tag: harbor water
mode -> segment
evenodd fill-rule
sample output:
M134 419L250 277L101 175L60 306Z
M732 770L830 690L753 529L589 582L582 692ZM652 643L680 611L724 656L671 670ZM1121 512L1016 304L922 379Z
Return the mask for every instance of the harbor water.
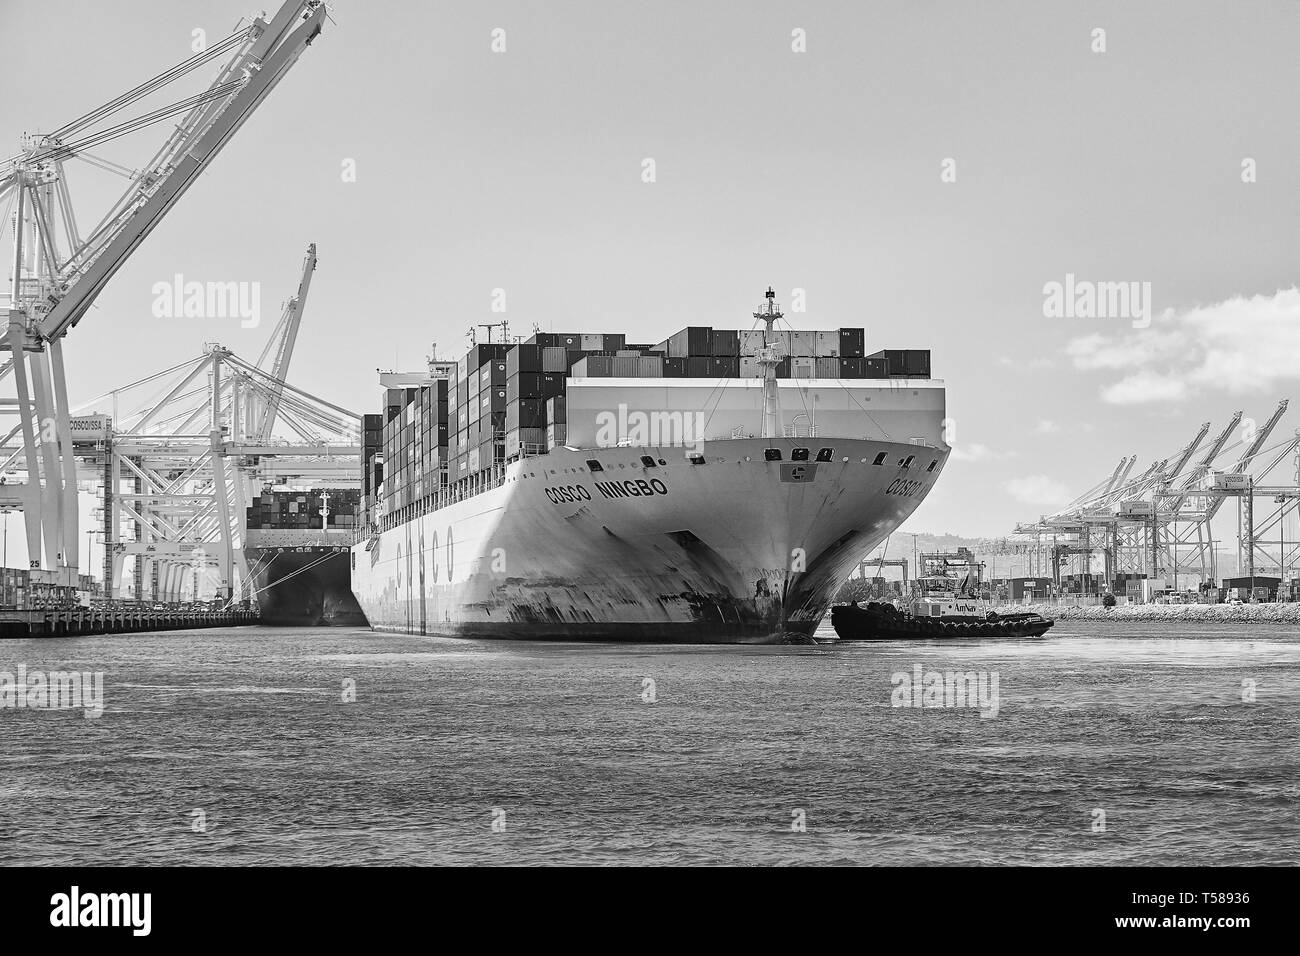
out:
M1043 639L764 647L485 642L399 636L354 629L245 628L0 643L0 675L73 670L102 673L102 713L9 706L0 709L0 862L7 864L325 864L544 863L757 864L1295 864L1300 861L1300 633L1279 627L1063 624ZM936 694L934 707L905 689L917 676L951 671L983 678L981 706Z

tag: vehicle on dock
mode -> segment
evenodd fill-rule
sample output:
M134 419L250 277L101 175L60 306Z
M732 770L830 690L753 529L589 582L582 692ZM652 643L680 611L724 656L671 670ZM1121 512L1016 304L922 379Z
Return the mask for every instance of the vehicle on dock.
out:
M903 604L876 601L836 605L831 608L831 623L841 641L852 641L994 637L1040 637L1054 625L1054 621L1034 612L997 612L989 601L982 599L979 579L981 566L970 559L964 563L954 564L950 555L921 555L922 576L918 582L919 591L912 600ZM953 567L965 567L960 577Z

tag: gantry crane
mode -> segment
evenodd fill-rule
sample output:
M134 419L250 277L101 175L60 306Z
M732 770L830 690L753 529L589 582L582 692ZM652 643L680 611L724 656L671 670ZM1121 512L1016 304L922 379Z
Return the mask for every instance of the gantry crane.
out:
M7 332L0 347L12 353L2 378L12 374L17 397L9 404L18 420L0 447L21 433L25 483L6 492L22 502L31 567L42 567L41 553L60 584L76 584L78 562L77 485L62 340L87 312L103 288L282 79L321 30L327 10L321 0L287 0L269 21L258 18L228 37L50 133L25 136L20 153L0 166L0 209L15 208L8 308L4 314ZM74 158L126 177L126 188L90 232L81 232L71 195L66 165ZM162 122L175 123L162 146L139 169L131 169L91 152L101 145ZM215 80L203 91L123 119L120 114L195 71L222 62Z
M1037 523L1017 525L1015 534L1031 536L1040 549L1050 542L1054 575L1062 563L1078 557L1080 571L1087 571L1094 551L1105 550L1107 581L1120 572L1144 572L1153 577L1180 569L1210 581L1218 576L1211 524L1228 496L1243 500L1246 514L1238 540L1245 560L1252 563L1256 549L1264 543L1256 533L1278 527L1297 498L1294 487L1258 484L1260 495L1272 495L1281 506L1277 515L1258 526L1254 520L1254 498L1243 481L1240 487L1210 479L1218 459L1244 445L1227 474L1240 476L1252 472L1257 482L1300 449L1300 435L1270 447L1266 445L1289 404L1283 399L1266 422L1244 441L1228 444L1233 431L1241 424L1243 412L1237 411L1216 437L1203 446L1212 425L1204 423L1190 442L1171 458L1155 461L1133 480L1128 478L1137 456L1122 460L1110 477L1060 512L1042 517ZM1189 548L1195 548L1196 556L1190 563L1180 556ZM1279 563L1286 564L1285 545Z
M108 408L112 411L74 419L82 428L79 455L102 475L106 595L116 595L125 560L132 559L135 597L174 601L211 567L216 569L217 595L230 600L237 577L240 597L247 598L252 571L245 554L250 541L245 514L251 494L264 485L306 479L359 488L360 416L284 381L305 308L307 287L316 265L315 244L309 247L297 295L289 300L257 363L250 364L219 344L209 343L202 354L90 399L74 411ZM295 437L287 438L274 434L277 425ZM262 368L273 354L272 368Z

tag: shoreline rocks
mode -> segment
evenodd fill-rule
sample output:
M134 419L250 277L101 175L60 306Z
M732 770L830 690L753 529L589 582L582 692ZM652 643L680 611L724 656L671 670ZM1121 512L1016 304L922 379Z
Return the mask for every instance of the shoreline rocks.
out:
M1018 611L1030 611L1058 621L1113 621L1119 623L1147 622L1158 623L1232 623L1300 625L1300 603L1242 604L1244 605L1210 604L1165 605L1161 604L1131 605L1111 607L1038 604L1001 606L996 609L1000 613L1012 613Z

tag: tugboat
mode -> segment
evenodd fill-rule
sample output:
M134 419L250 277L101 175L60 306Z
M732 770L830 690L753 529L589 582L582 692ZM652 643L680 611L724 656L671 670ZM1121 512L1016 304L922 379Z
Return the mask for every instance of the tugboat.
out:
M1054 621L1032 612L997 613L989 602L979 596L979 567L964 549L959 555L922 555L922 566L926 571L919 580L919 595L902 608L892 603L872 601L863 606L855 602L831 607L831 622L841 641L851 641L993 637L1040 637L1054 625ZM953 556L969 568L960 580L951 572Z

